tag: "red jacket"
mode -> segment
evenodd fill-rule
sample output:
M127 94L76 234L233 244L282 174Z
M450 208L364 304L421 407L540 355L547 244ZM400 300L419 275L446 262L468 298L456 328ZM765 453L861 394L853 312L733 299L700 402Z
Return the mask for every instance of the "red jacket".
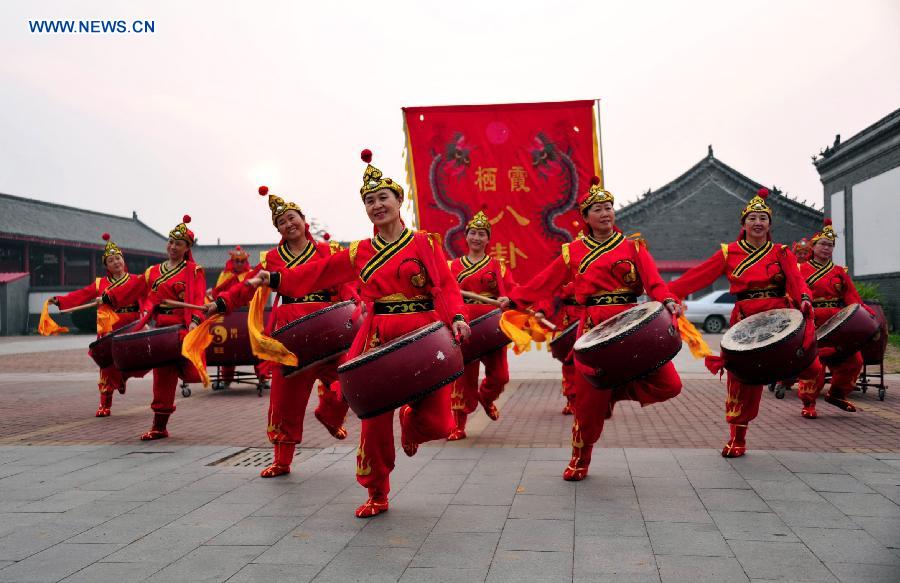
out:
M508 297L516 285L509 270L503 262L486 255L482 260L473 264L465 255L449 262L450 273L455 277L460 289L466 291L476 293L485 297L495 299L502 296ZM492 305L480 303L475 300L464 299L467 320L471 320L495 309Z
M61 296L57 296L59 309L67 309L82 305L103 295L113 289L121 289L123 294L134 294L135 290L140 289L142 285L142 276L127 273L118 280L114 280L109 276L98 278L92 283L80 289ZM112 329L118 329L140 318L140 307L136 298L135 301L122 305L115 309L118 318Z

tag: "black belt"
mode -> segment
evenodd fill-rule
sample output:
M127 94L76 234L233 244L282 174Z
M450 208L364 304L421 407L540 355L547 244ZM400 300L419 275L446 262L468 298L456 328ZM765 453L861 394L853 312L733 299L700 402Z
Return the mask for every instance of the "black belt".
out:
M463 300L465 304L476 304L485 305L485 302L482 302L476 299L473 299L468 297L464 297ZM490 299L494 299L493 296L481 296Z
M831 299L829 300L813 300L812 304L814 308L840 308L845 307L845 303L841 300L837 299Z
M432 299L420 299L416 300L378 301L374 301L374 313L377 315L388 315L426 312L434 310L434 303Z
M785 289L764 289L750 290L735 294L738 301L741 301L755 299L778 298L785 297Z
M304 303L311 303L332 302L332 296L331 292L325 291L319 291L311 293L299 298L296 298L288 296L281 296L280 301L282 305Z
M156 310L156 314L169 315L173 314L176 309L178 309L179 308L169 307L157 306Z
M563 305L572 306L580 306L583 304L579 304L577 300L573 297L568 297L570 298L563 299L562 302Z
M636 294L622 293L611 293L607 294L599 294L588 297L584 305L590 307L597 306L620 305L634 304L637 303L638 296Z
M115 313L119 314L128 313L135 313L139 312L139 306L135 304L135 305L128 306L121 308L115 310Z

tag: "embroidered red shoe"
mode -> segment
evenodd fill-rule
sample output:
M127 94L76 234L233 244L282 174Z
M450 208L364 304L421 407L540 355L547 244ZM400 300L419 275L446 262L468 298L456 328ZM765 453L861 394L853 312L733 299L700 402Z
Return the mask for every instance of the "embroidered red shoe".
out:
M487 415L490 419L494 421L498 420L500 415L499 411L493 401L488 401L483 398L479 394L479 400Z
M467 436L465 430L457 427L453 429L447 438L448 441L454 441L459 440L466 439Z
M388 511L389 507L387 498L378 498L370 497L365 503L357 508L354 515L359 518L369 518Z
M283 465L274 463L261 471L260 476L263 478L270 478L282 475L288 474L292 471L290 465Z
M592 449L592 445L578 447L573 445L572 457L569 464L563 474L563 479L567 481L580 481L586 478L591 460Z
M574 413L571 403L567 401L563 408L561 412L562 415L573 415Z
M95 414L95 417L106 417L110 416L111 412L110 408L103 407L103 405L99 406Z
M815 406L815 403L810 403L804 405L801 412L802 417L809 419L817 419L817 414Z
M120 394L124 395L126 392L126 387L123 383L123 385L117 388L117 390Z
M155 440L167 438L169 435L166 429L161 430L152 429L145 433L140 436L140 440L145 441Z
M405 454L409 457L413 457L417 452L419 444L406 439L405 434L406 419L411 412L411 407L408 405L404 405L399 409L399 414L401 430L401 446Z
M342 440L346 439L348 434L346 430L342 425L336 427L326 422L323 416L319 413L318 409L313 412L315 417L335 439Z
M729 458L736 458L745 455L746 451L746 441L747 425L730 425L730 431L731 437L724 447L721 453L722 457Z
M856 412L857 409L853 403L846 399L835 397L833 397L830 392L824 396L824 400L828 403L841 409L848 412Z

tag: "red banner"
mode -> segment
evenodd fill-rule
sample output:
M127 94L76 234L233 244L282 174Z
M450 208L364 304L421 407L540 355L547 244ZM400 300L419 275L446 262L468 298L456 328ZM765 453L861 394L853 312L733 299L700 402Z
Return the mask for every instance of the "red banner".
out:
M592 175L601 175L594 100L550 103L404 108L408 167L418 228L442 234L448 258L466 254L465 225L477 211L484 210L492 224L490 254L506 261L517 281L526 281L559 255L562 244L573 240L581 224L576 202L587 191Z

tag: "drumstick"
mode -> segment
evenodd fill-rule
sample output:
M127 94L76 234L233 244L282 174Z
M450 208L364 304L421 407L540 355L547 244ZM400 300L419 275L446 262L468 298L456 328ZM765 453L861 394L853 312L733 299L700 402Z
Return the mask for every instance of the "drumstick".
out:
M98 306L100 302L94 301L85 304L66 309L60 309L58 313L69 313L87 309Z
M480 295L476 293L463 290L460 291L461 295L465 298L472 299L492 306L500 307L501 303L498 300ZM538 318L539 323L544 327L553 331L558 330L555 325L543 318ZM536 313L530 309L521 310L532 316Z
M200 310L204 310L204 306L182 302L181 301L166 299L160 305L163 307L180 308Z

